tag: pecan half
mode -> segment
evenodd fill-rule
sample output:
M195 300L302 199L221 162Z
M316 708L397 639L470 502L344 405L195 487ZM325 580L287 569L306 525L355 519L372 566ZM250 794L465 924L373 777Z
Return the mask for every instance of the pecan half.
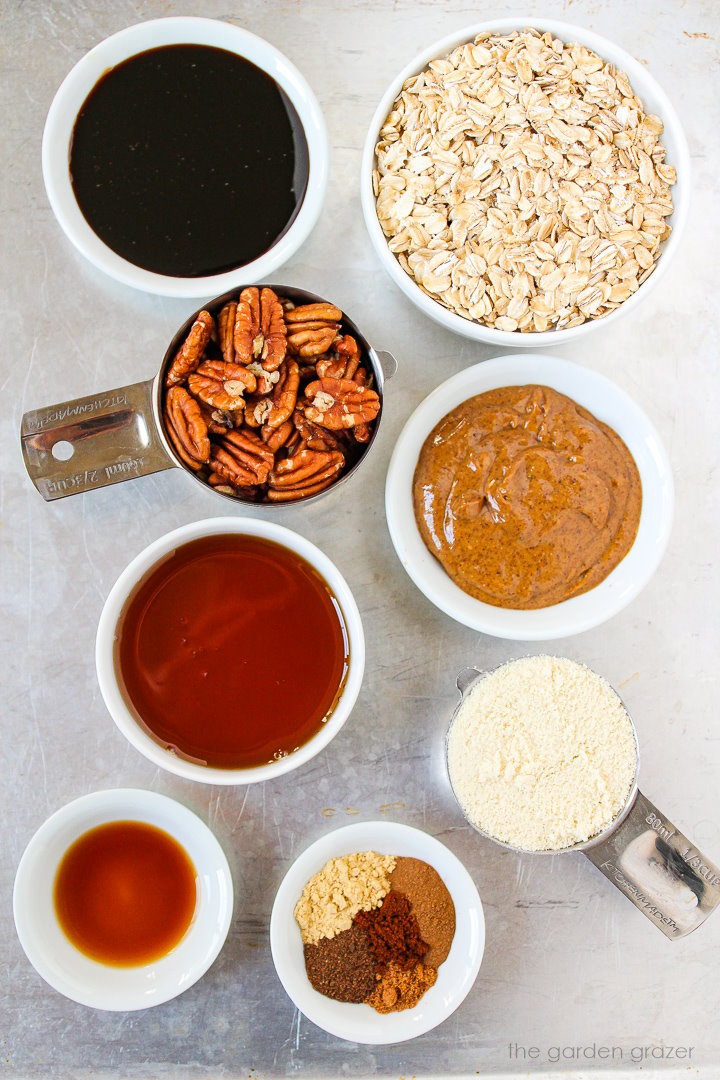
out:
M376 392L351 380L326 378L314 381L305 388L305 395L310 403L304 406L304 415L312 422L334 431L351 428L362 423L367 423L375 419L380 409L379 399Z
M299 306L285 312L285 320L289 328L295 328L298 324L321 323L326 325L340 322L342 318L342 311L337 307L327 302L319 302Z
M234 331L234 344L238 359L245 364L258 360L267 371L274 371L279 367L285 356L287 345L287 332L283 315L283 310L276 294L270 288L263 288L261 292L252 286L241 293L237 307Z
M274 454L254 432L237 430L228 433L211 447L211 470L223 479L236 486L264 484L274 463Z
M196 370L200 363L214 327L213 318L207 310L201 310L192 325L187 337L175 356L165 376L165 385L169 387L182 383L188 375Z
M331 484L344 465L344 455L337 451L327 452L302 449L293 456L282 460L269 475L267 498L273 501L286 501L305 498L322 490Z
M203 402L199 402L201 413L207 425L209 434L224 435L226 431L234 429L238 420L242 423L242 410L236 410L232 412L219 409L215 409Z
M247 370L253 373L257 379L257 395L265 395L270 393L273 387L280 380L280 370L270 372L265 370L260 363L255 361L247 365Z
M320 358L315 366L319 378L337 378L352 379L357 371L360 361L360 351L356 341L351 335L346 335L335 339L333 347L327 357Z
M371 434L371 430L368 423L363 422L352 427L352 433L356 442L364 444L368 442ZM359 386L370 386L372 378L367 372L364 367L358 367L353 377L353 381Z
M228 495L250 500L257 501L259 489L253 485L232 484L228 482L216 472L210 471L208 478L209 485L219 492Z
M296 431L295 427L292 421L288 419L281 425L273 429L267 425L262 428L261 435L263 441L271 450L275 452L287 444Z
M302 412L299 408L293 414L292 421L304 445L310 449L327 451L343 449L340 438L332 432L313 423Z
M246 406L244 418L245 424L250 428L259 428L263 426L268 416L272 410L272 402L268 396L262 396L255 394L250 396L246 400Z
M235 363L234 330L237 307L237 302L230 301L219 312L217 321L219 344L225 363Z
M253 392L256 387L256 380L254 375L241 365L212 360L206 361L192 374L188 377L188 387L191 393L202 401L216 409L231 411L244 407L244 395L246 391Z
M288 420L292 415L296 405L299 387L299 371L298 364L293 360L288 360L282 365L280 378L269 399L272 407L265 417L264 424L271 429L278 428Z
M329 349L338 333L342 316L340 309L328 303L316 303L297 307L285 313L285 318L288 328L288 346L292 352L301 357L311 357L320 355Z
M168 436L180 459L189 467L196 471L200 469L201 465L209 460L211 451L207 425L202 415L199 403L182 387L176 386L169 389L166 396L164 413L165 427Z

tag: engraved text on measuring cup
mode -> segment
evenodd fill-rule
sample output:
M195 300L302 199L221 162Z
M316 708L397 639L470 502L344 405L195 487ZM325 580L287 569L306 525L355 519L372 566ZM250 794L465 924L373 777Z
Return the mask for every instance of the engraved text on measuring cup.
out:
M28 416L26 420L26 434L31 434L42 430L49 425L63 422L69 419L88 415L120 405L128 404L128 399L125 393L97 397L91 401L68 404L60 408L52 408L42 413Z

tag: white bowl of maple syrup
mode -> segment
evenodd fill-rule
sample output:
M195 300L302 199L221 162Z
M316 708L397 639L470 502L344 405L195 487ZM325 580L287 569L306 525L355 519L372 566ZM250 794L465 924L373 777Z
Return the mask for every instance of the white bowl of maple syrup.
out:
M290 529L258 519L230 517L201 520L165 534L134 558L115 583L101 612L96 641L96 667L101 693L114 722L132 745L156 765L185 778L212 784L247 784L282 775L308 762L335 737L352 711L362 683L365 654L363 627L354 597L339 570L320 549Z
M162 1004L181 994L203 976L219 954L229 930L233 906L233 884L227 860L215 836L196 815L176 801L154 792L132 789L93 792L66 805L44 822L29 842L17 870L13 898L15 925L22 947L35 970L51 987L75 1002L100 1010L131 1011ZM148 859L152 861L152 873L147 872Z

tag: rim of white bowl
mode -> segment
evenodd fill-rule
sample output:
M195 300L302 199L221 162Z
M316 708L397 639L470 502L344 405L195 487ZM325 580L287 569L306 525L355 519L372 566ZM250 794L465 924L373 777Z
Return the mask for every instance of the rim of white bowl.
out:
M614 42L585 28L558 19L505 17L476 23L454 32L425 48L411 60L393 80L383 95L370 123L362 154L360 185L362 211L370 240L386 272L412 303L434 321L457 334L472 340L515 349L552 347L584 336L603 326L610 325L635 308L658 284L667 270L680 242L689 212L691 185L691 163L687 141L676 110L661 87L645 67ZM375 162L375 147L380 130L405 80L423 69L429 61L445 55L458 45L471 40L481 32L507 32L528 27L548 31L565 42L575 41L591 49L626 73L633 88L644 104L660 116L664 124L663 140L668 147L668 161L676 167L677 181L673 188L674 212L668 220L674 230L662 247L662 253L653 272L637 291L615 311L600 319L591 319L577 327L529 333L501 331L459 316L425 294L410 276L405 273L390 249L377 217L372 186L372 173Z
M84 55L67 75L55 95L47 116L42 141L42 167L46 191L53 212L68 239L91 264L122 283L152 294L184 298L196 298L222 294L240 279L251 284L272 274L296 252L309 235L319 216L327 189L329 170L329 148L326 124L317 99L303 75L276 47L241 27L219 20L197 17L174 16L137 23L106 38ZM233 52L249 60L272 77L290 99L300 119L308 146L309 168L307 188L295 220L270 249L255 260L222 273L195 277L176 277L155 273L130 263L104 243L87 222L74 196L68 166L69 147L75 119L87 96L106 70L134 55L155 47L184 43L207 45Z
M137 750L156 765L184 778L210 784L235 785L257 783L295 770L316 756L338 733L352 712L362 684L365 659L365 644L361 617L354 597L345 579L333 562L315 545L293 530L261 518L218 517L198 520L163 535L140 552L122 572L110 591L103 607L97 629L95 654L98 683L107 709L120 731ZM259 537L272 541L296 553L312 565L327 583L341 608L349 640L350 658L346 680L339 699L329 718L315 735L296 750L275 762L250 768L221 768L199 764L175 755L163 747L142 729L124 698L117 680L114 661L114 641L116 626L126 600L140 580L164 555L198 538L229 533Z
M396 442L386 478L386 515L391 538L400 561L413 582L437 608L464 625L491 636L520 641L548 641L576 634L602 624L627 606L649 582L664 554L672 527L674 492L670 463L657 432L647 416L626 392L600 373L547 353L516 353L490 359L466 369L440 384L413 412ZM626 443L639 469L643 490L643 502L637 536L628 554L607 578L588 592L543 609L523 610L495 607L473 598L457 586L426 547L415 522L412 497L413 476L421 447L434 426L452 409L469 398L490 389L523 384L547 385L571 398L615 430Z
M28 842L17 869L13 893L13 910L17 934L26 956L39 975L58 992L80 1004L106 1011L132 1011L159 1005L183 993L206 973L223 947L231 922L233 907L233 883L227 859L216 837L197 815L170 797L140 789L110 789L87 794L61 807L43 823ZM135 820L155 825L170 834L186 851L197 871L199 891L196 913L182 940L167 954L155 962L130 968L111 967L90 959L73 946L60 927L53 905L53 885L58 866L71 843L95 826L118 820Z
M338 828L322 836L299 855L287 872L278 889L273 906L270 927L270 945L276 972L286 992L298 1009L317 1026L336 1037L363 1044L384 1045L407 1041L431 1030L447 1019L459 1006L473 987L482 962L485 942L485 927L483 907L477 888L467 869L454 853L437 839L422 830L391 821L365 821ZM367 1005L342 1003L325 997L312 987L306 975L300 931L294 918L294 909L306 883L331 858L369 849L385 854L416 857L425 861L436 869L452 896L456 914L456 931L448 958L438 970L438 979L413 1009L381 1015Z

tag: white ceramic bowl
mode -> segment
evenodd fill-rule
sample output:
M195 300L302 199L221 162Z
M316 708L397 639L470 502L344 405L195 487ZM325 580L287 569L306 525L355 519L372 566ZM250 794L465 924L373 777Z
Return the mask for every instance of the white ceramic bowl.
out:
M344 578L331 560L316 546L292 530L260 519L221 517L194 522L167 533L146 548L130 562L110 591L100 616L96 639L96 668L100 689L107 708L119 729L133 746L156 765L185 778L211 784L232 785L259 782L292 771L310 760L332 740L345 723L356 701L363 679L365 656L364 634L360 614L353 596ZM157 743L139 724L121 692L115 671L114 648L116 627L125 602L137 584L160 559L177 548L197 538L220 534L236 534L265 538L295 552L313 566L327 583L342 609L350 645L349 669L339 701L328 719L310 740L285 757L265 765L249 768L221 768L202 765L177 756Z
M50 986L72 1000L92 1008L114 1011L140 1010L166 1002L184 992L208 970L224 944L232 917L233 899L232 879L225 855L211 831L196 815L172 799L146 790L120 789L96 792L73 801L52 815L36 832L24 852L16 874L13 899L15 925L22 946L33 967ZM181 941L161 960L133 968L116 968L94 961L76 949L62 931L55 912L53 898L54 880L63 855L77 838L94 827L116 820L131 820L149 823L169 833L186 851L197 871L198 899L194 919Z
M569 636L602 624L626 606L650 580L662 557L671 531L674 497L670 465L657 433L645 414L626 393L601 374L548 354L512 354L474 365L444 382L419 405L406 424L396 444L389 467L386 484L386 514L391 537L400 561L417 586L437 608L470 628L497 637L524 641L547 640ZM615 430L625 442L638 467L642 485L642 508L637 537L628 554L603 582L587 592L547 608L534 610L513 610L493 606L474 599L457 586L426 547L415 522L412 497L413 476L422 445L434 426L451 410L472 396L501 387L534 383L549 386L573 399Z
M366 225L374 248L383 266L394 282L417 307L437 323L465 338L513 348L534 348L551 346L583 337L604 325L608 325L635 308L659 282L667 270L678 246L688 215L691 186L690 158L686 139L677 114L664 92L646 68L616 44L582 27L552 19L505 17L471 25L432 44L407 64L390 85L379 103L366 136L361 165L361 202ZM668 161L677 169L677 182L673 188L674 212L668 220L674 232L664 244L655 270L633 295L614 312L602 319L590 320L576 327L532 333L501 331L461 317L425 294L411 277L406 274L389 248L387 240L378 221L372 185L372 172L376 165L375 150L380 130L406 79L424 69L431 60L445 56L460 44L471 40L482 31L505 33L530 27L549 31L564 42L579 42L624 71L647 110L660 116L666 126L662 138L668 152Z
M219 295L241 279L248 284L268 277L297 251L315 225L324 200L328 180L329 154L326 126L317 99L302 75L281 52L264 40L242 28L219 20L184 16L158 19L135 24L102 41L83 57L68 74L55 95L46 119L42 147L42 168L47 193L53 212L69 240L93 265L123 283L150 293L185 298ZM197 44L218 47L242 56L270 75L290 99L301 121L308 147L309 175L304 200L292 225L266 253L249 263L223 273L191 278L165 276L136 266L111 250L89 226L74 196L68 166L69 150L75 118L89 93L106 70L136 54L156 47L177 44Z
M305 850L290 867L277 892L271 918L270 937L273 960L282 985L297 1008L311 1021L332 1035L354 1042L379 1045L406 1041L429 1031L447 1019L465 999L476 979L484 952L485 932L483 907L474 882L459 859L438 840L418 829L388 821L358 823L338 829L321 838ZM452 896L456 915L456 931L448 958L439 968L437 981L411 1010L381 1015L367 1005L342 1003L326 997L313 988L306 975L301 934L294 917L294 908L306 883L329 859L365 850L421 859L435 868Z

